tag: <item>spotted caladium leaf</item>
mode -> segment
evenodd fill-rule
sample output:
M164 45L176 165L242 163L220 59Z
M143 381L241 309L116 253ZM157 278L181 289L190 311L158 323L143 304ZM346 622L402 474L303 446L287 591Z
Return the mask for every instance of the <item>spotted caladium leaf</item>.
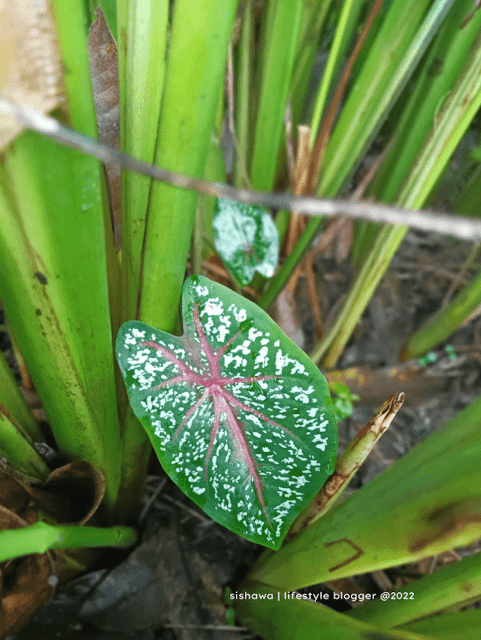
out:
M201 276L192 276L186 280L183 291L184 336L175 337L137 321L123 323L117 338L116 353L126 384L131 405L147 432L163 467L177 485L213 519L249 540L277 549L294 519L314 497L333 469L336 454L337 436L327 384L321 373L305 354L286 337L269 316L254 304L228 289Z
M278 263L279 249L279 238L277 229L271 217L266 209L260 206L251 206L227 199L219 198L213 220L215 247L225 264L241 285L247 285L252 281L255 271L267 277L271 277Z

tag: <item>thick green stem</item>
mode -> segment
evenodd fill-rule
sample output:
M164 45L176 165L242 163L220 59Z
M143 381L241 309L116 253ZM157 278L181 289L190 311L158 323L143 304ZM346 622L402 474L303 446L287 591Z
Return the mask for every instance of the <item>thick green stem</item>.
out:
M461 324L481 303L481 271L479 271L475 278L444 308L427 321L422 327L411 336L404 346L401 352L401 360L407 360L421 356L451 336Z
M85 526L51 525L41 521L23 528L0 531L0 562L34 553L43 553L52 549L60 549L98 547L128 547L134 544L138 538L135 530L129 527L119 526L108 528L101 528Z
M155 162L160 166L196 177L202 177L224 76L228 45L238 0L176 0L174 9L160 125L158 133ZM139 319L165 331L172 332L175 325L187 257L190 247L198 194L160 183L154 183L151 191L142 261L142 279Z

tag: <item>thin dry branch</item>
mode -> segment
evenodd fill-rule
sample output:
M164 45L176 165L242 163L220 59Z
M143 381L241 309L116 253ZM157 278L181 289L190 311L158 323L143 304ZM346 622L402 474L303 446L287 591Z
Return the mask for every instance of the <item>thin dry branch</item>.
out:
M481 241L481 221L463 216L430 211L417 211L370 202L354 202L293 195L276 192L270 193L240 189L220 183L203 180L168 171L138 160L122 152L72 130L62 125L57 121L25 106L18 105L8 100L0 99L0 118L2 114L16 117L24 127L34 130L57 141L94 157L107 164L117 164L125 168L181 188L186 188L217 197L227 198L248 204L264 206L273 209L285 209L313 216L323 216L330 217L341 215L354 219L361 219L388 224L405 225L425 231L432 231L471 241Z

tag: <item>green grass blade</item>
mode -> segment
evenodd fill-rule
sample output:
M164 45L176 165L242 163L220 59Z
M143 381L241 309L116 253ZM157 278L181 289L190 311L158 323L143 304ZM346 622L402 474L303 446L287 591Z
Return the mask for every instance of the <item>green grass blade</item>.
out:
M265 640L303 640L307 638L314 640L423 640L435 640L432 636L422 635L400 630L390 630L386 635L384 625L375 627L352 619L324 605L305 599L296 599L295 595L258 582L250 582L240 586L238 595L233 592L232 596L243 595L242 599L233 600L235 611L241 622L261 636Z
M353 84L350 94L335 126L324 156L324 171L321 175L317 193L329 197L336 195L361 158L363 152L380 128L398 96L413 72L417 61L431 41L444 16L454 0L436 0L423 22L423 16L429 4L428 0L416 1L395 0L391 5L360 74ZM322 220L311 219L301 237L277 274L271 281L259 304L264 309L268 308L284 285L318 231Z
M463 0L454 4L436 38L427 57L408 103L404 109L401 119L393 135L396 142L389 151L373 183L371 191L383 202L393 202L411 168L414 161L424 142L429 135L434 123L437 123L442 104L458 80L460 71L468 61L476 37L481 26L481 13L478 12L465 28L460 28L464 18L472 8L472 0Z
M363 0L345 0L343 3L332 46L330 50L328 59L317 94L311 121L311 138L310 142L312 147L316 138L329 95L332 91L333 84L355 28L358 16L364 4Z
M356 79L352 87L345 106L337 122L326 150L325 163L325 170L320 180L318 192L328 195L336 194L339 189L386 117L414 70L420 58L429 45L443 19L453 3L453 0L438 0L432 4L427 15L423 18L429 2L406 2L405 0L392 3L360 74ZM351 159L346 170L345 164L347 157Z
M290 92L292 107L293 130L296 130L305 109L305 105L306 95L318 50L318 46L324 33L324 28L332 2L332 0L317 0L317 2L310 5L305 5L301 38L294 67L293 75Z
M160 166L196 177L202 177L224 76L227 48L237 7L237 0L177 0L174 9L160 125L155 162ZM197 202L197 194L156 182L152 187L146 228L142 267L142 280L139 318L165 331L174 331L187 256L189 252Z
M430 634L439 640L465 640L468 638L471 640L481 640L481 609L475 609L473 610L463 611L449 614L445 614L411 623L403 627L403 630L419 633Z
M418 357L424 354L451 336L467 317L471 315L481 302L481 270L476 276L447 306L432 317L408 339L401 352L401 358L405 360Z
M390 468L382 473L347 500L316 521L295 539L253 568L251 578L285 589L294 589L345 576L367 572L409 562L459 546L470 544L481 535L481 468L478 461L481 451L481 436L479 430L479 421L481 414L481 399L478 399Z
M441 106L458 79L460 70L468 60L473 43L481 24L481 14L477 13L471 22L465 28L461 29L462 22L473 6L471 0L464 0L453 5L429 52L417 76L414 86L409 89L409 98L403 108L401 117L392 135L390 147L372 184L370 191L378 201L393 202L410 170L415 159L438 117ZM373 244L380 225L365 222L358 225L358 236L353 243L352 257L355 264L360 265Z
M119 30L122 35L122 44L119 50L119 75L122 80L121 107L121 129L122 151L151 164L154 160L156 139L161 107L161 100L164 83L167 36L169 17L169 3L163 0L125 0L119 6ZM140 280L142 250L144 239L145 224L152 181L146 177L134 172L122 171L122 225L123 233L122 256L123 296L122 320L136 319Z
M261 57L262 64L262 75L255 130L255 135L251 169L251 180L253 188L269 191L273 189L284 124L284 111L287 101L299 39L304 4L302 0L293 0L286 2L271 0L270 6L275 6L275 10L268 9L268 18L271 18Z
M398 627L414 620L472 600L481 597L481 552L448 565L407 585L395 593L408 594L406 598L398 597L384 602L380 600L374 600L352 610L348 615L353 618L372 624L381 624L387 627Z
M2 352L0 350L0 404L13 418L21 427L23 431L29 435L33 441L43 441L42 433L34 417L30 411L21 393L18 385Z
M46 479L50 475L50 470L34 448L33 442L29 435L25 432L12 416L5 410L4 406L0 403L0 454L5 457L9 464L16 469L26 474L31 477L41 481Z
M398 197L398 204L407 208L416 209L420 208L426 200L446 167L453 152L481 105L481 77L478 72L481 64L481 38L478 37L472 54L458 82L451 93L440 115L436 126L420 152ZM351 289L344 305L331 328L322 341L316 346L311 355L312 359L317 362L323 358L324 367L330 368L334 366L365 308L407 231L407 226L392 227L388 226L381 230L373 247Z
M133 545L137 539L137 534L135 530L129 527L120 526L105 528L86 526L64 525L55 525L44 522L39 522L23 528L4 530L0 532L0 562L34 553L44 553L50 549L82 548L95 547L127 547Z
M247 187L244 172L247 172L250 149L249 145L250 139L249 135L252 82L253 71L252 67L254 35L254 24L252 0L248 0L243 12L240 41L237 50L237 69L238 76L237 80L235 113L236 121L237 154L235 164L235 185L239 187Z

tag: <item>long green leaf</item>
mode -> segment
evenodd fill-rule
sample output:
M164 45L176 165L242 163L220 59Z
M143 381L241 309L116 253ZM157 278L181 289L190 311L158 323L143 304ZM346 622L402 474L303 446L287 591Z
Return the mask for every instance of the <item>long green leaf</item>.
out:
M381 624L387 627L397 627L411 621L477 598L481 597L481 552L448 565L392 593L392 597L388 601L375 600L364 604L350 611L348 615L356 619L375 624Z
M438 312L431 318L407 340L401 352L401 358L405 360L417 357L426 353L452 335L465 319L469 317L481 303L481 270L465 288L445 307Z
M152 165L154 159L164 83L167 36L169 20L169 2L165 0L119 0L118 25L121 38L119 49L119 79L121 118L121 133L122 151ZM123 299L122 320L134 319L137 315L142 253L147 212L152 181L148 178L137 173L124 171L122 175L122 227L123 233L122 254Z
M158 132L155 162L161 167L202 178L224 75L228 44L237 6L237 0L176 0L174 8L160 124ZM152 187L149 205L142 265L142 277L139 318L166 331L174 331L187 256L190 246L197 201L197 194L156 182Z
M34 417L30 411L21 393L18 385L2 352L0 350L0 407L3 406L5 410L9 413L22 428L35 441L42 441L43 437L40 429Z
M107 482L106 501L112 506L117 496L120 461L118 456L120 441L114 374L101 183L103 179L98 162L73 150L63 147L32 132L24 132L5 150L0 175L0 290L12 328L41 399L60 449L77 459L88 459L104 473ZM96 123L90 80L83 3L78 0L54 2L54 12L58 27L60 55L65 69L66 111L59 115L83 134L96 136Z
M478 37L471 56L458 82L450 94L440 115L436 126L420 152L399 194L397 203L407 208L418 209L425 202L448 163L451 156L481 104L481 77L479 73L481 62L481 37ZM353 284L343 307L327 334L312 352L311 356L316 363L322 358L325 367L329 368L334 366L365 308L397 249L408 230L407 226L386 226L380 233L358 276Z
M467 61L481 24L481 13L477 13L465 27L461 28L462 22L472 8L472 0L463 0L454 4L449 13L425 59L413 87L409 87L409 98L403 108L400 119L395 128L388 151L369 191L377 199L384 202L393 202L409 172L416 157L434 125L437 126L441 106L459 78L460 71ZM362 240L353 244L353 258L357 264L361 264L361 259L371 248L380 225L364 222L357 226L362 229Z
M5 457L10 465L16 469L38 480L46 480L50 472L46 464L35 450L33 441L10 414L9 414L0 403L0 454Z
M454 0L437 0L423 21L423 16L429 4L428 0L417 1L394 0L374 42L361 72L353 84L345 105L335 126L327 147L324 159L324 167L317 191L319 195L328 196L336 195L361 158L364 151L380 128L404 86L411 76L420 57L431 41L442 18ZM280 291L316 234L322 221L313 218L309 222L303 234L264 294L259 304L262 308L267 309Z
M408 624L402 629L415 633L419 633L431 635L440 640L477 640L481 640L481 609L475 609L473 610L465 611L433 617Z
M279 591L272 587L258 582L250 582L240 586L238 592L232 594L234 598L232 603L241 622L261 636L265 640L303 640L307 638L315 640L435 640L434 636L423 635L401 630L386 630L384 626L372 626L356 621L324 605L308 600L306 594L296 594L285 591Z
M280 0L270 0L268 8L268 18L270 22L261 57L262 63L262 76L256 123L254 145L251 170L251 180L253 188L265 190L272 190L274 186L277 163L282 137L285 108L293 71L293 67L297 51L304 0L291 0L287 2Z

